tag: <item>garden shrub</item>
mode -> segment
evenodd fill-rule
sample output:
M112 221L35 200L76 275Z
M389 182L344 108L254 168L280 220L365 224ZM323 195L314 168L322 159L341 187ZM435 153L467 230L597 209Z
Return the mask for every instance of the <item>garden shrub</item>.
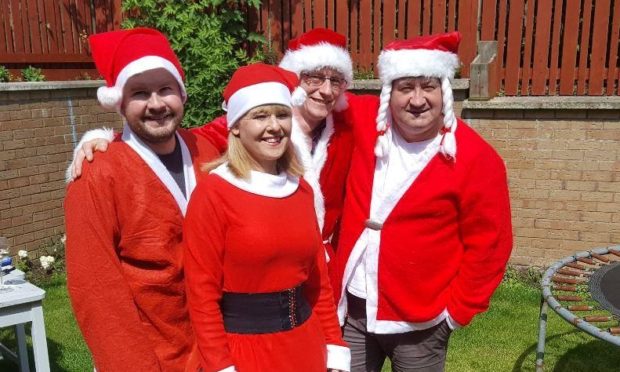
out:
M183 123L185 127L200 125L223 113L221 109L221 94L232 73L240 66L261 59L260 55L252 57L248 55L247 50L264 44L264 37L247 31L243 7L258 7L261 0L202 0L180 1L158 0L126 0L121 4L128 17L122 26L126 28L144 26L156 28L167 35L185 71L188 101L185 107L185 118Z
M0 82L9 82L11 79L11 75L8 69L4 66L0 65Z
M65 237L56 236L52 238L37 250L40 255L36 258L30 257L31 253L21 250L18 252L18 256L15 264L16 268L24 272L27 280L38 286L49 284L55 281L58 276L64 276L66 271L65 266Z
M24 81L29 82L38 82L45 81L45 77L40 68L36 68L32 66L28 66L28 67L21 70L22 76Z

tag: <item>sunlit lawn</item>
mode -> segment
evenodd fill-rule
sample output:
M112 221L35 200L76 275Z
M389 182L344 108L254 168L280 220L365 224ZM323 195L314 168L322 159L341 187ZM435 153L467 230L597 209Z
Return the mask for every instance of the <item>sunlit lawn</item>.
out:
M476 318L471 325L454 333L450 341L446 371L450 372L473 371L534 371L535 353L538 328L539 294L538 290L515 280L502 284L493 298L490 310L485 314ZM549 317L545 362L547 371L589 372L596 371L620 371L620 349L612 345L584 334L559 318L554 312ZM44 303L45 320L52 371L93 371L89 354L73 317L63 279L46 287L47 293ZM8 328L0 331L0 342L14 348L15 341L12 329ZM0 371L7 372L18 371L18 367L7 361L0 361ZM390 371L389 365L385 365L384 371Z

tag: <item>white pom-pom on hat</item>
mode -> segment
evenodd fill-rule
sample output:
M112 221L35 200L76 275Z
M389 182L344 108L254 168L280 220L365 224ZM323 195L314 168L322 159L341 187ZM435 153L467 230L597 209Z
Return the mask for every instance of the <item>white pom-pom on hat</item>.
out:
M308 97L306 92L302 87L298 87L293 91L292 96L292 105L298 107L303 105L307 98Z
M102 86L97 89L97 96L98 100L102 107L109 109L119 109L122 99L122 92L116 87L112 87Z

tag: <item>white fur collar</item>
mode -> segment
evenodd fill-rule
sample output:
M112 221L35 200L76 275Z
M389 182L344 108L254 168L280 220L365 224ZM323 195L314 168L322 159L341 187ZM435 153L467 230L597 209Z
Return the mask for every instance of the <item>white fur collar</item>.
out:
M188 201L196 185L196 177L193 166L191 155L185 143L179 134L175 133L181 147L185 182L185 195L181 190L178 185L153 150L140 139L131 129L126 122L123 129L122 140L134 150L145 162L150 167L174 198L184 217L185 215Z
M291 176L284 172L277 175L273 175L266 173L255 171L250 171L250 179L246 180L236 177L230 170L227 162L210 171L217 175L236 187L248 192L258 195L275 198L283 198L292 195L298 189L299 183L299 178Z
M326 117L326 125L322 132L313 154L311 154L311 140L308 136L304 134L295 118L293 118L293 122L291 138L297 155L303 166L305 171L304 178L312 188L314 196L314 203L319 227L322 231L324 224L325 209L324 204L324 198L321 190L320 181L320 175L327 158L327 147L334 132L333 116L331 114Z

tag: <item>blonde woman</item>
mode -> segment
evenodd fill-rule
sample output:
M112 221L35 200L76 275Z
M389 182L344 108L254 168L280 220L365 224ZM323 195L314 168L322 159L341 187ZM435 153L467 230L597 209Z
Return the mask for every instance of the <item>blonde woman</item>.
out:
M189 205L184 230L186 247L185 270L190 315L197 339L197 345L190 368L205 371L300 371L315 372L349 370L350 354L342 338L326 270L324 250L314 210L312 189L301 177L303 172L290 141L291 125L291 92L298 84L296 75L274 66L255 64L237 69L224 93L229 131L229 149L220 163L206 165L211 171L198 186Z

